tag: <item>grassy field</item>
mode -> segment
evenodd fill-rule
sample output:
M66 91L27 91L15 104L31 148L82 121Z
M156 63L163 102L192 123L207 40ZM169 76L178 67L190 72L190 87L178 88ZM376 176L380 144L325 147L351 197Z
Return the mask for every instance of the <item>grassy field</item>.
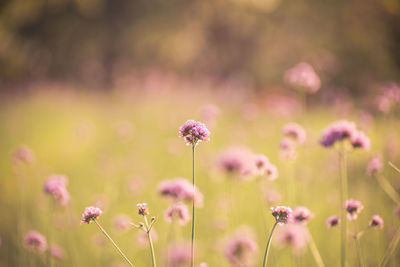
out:
M364 207L357 220L348 222L349 231L353 233L365 228L373 215L378 214L384 219L384 229L369 229L360 240L362 255L366 266L378 266L395 233L399 227L399 216L394 213L397 205L380 186L376 178L366 174L366 166L372 156L379 154L384 158L383 176L396 189L400 189L400 174L388 165L389 161L400 166L398 146L400 124L395 116L371 115L366 121L365 114L354 108L347 109L331 106L310 105L305 109L277 113L276 107L269 107L268 96L246 96L246 92L236 94L207 91L169 91L118 92L107 94L44 90L1 100L0 111L0 205L2 214L0 222L0 266L50 266L46 256L26 249L23 242L24 235L30 230L37 230L47 238L47 243L60 245L65 250L65 260L50 260L52 266L121 266L123 260L94 224L80 224L80 217L85 207L92 205L101 206L103 213L98 220L119 245L136 266L151 266L151 258L147 245L138 241L139 230L135 228L125 231L116 230L112 222L118 214L127 214L135 224L143 220L137 213L136 203L147 202L151 215L157 218L154 228L159 236L155 244L155 252L159 266L166 266L165 255L168 243L174 240L190 241L191 228L189 223L184 226L174 225L165 221L163 213L170 202L159 195L157 188L160 181L181 176L191 181L191 150L178 135L178 129L188 118L206 122L211 132L211 142L199 144L196 149L196 184L204 196L203 207L196 209L196 266L203 261L212 267L231 266L224 255L224 243L240 227L250 227L259 250L254 255L254 266L261 266L267 237L275 220L270 212L270 206L306 206L316 215L307 225L326 266L340 266L340 227L327 229L325 222L329 216L340 213L338 153L335 148L325 148L318 144L322 130L333 121L345 119L355 122L371 139L370 151L355 150L348 155L349 197L361 201ZM273 181L262 179L235 179L224 174L218 167L217 161L221 151L232 146L246 147L256 153L264 153L279 171L279 177ZM281 128L291 120L300 124L307 130L307 141L297 149L298 157L293 163L279 157L279 143L282 138ZM317 266L309 249L299 256L293 254L289 247L281 247L276 241L272 243L269 266ZM65 174L69 180L67 188L72 198L66 208L55 205L53 199L43 192L43 184L50 174ZM35 153L34 164L13 164L12 153L21 144L25 144ZM358 266L358 259L354 240L348 237L347 252L348 266ZM219 112L214 121L208 121L201 113L201 107L211 104L218 106ZM400 251L396 249L387 266L400 266ZM266 200L272 197L271 189L280 195L274 203Z

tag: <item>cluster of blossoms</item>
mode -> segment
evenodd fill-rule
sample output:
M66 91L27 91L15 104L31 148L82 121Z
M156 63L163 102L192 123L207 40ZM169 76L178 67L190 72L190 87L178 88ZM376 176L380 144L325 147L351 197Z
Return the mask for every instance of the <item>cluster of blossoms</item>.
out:
M65 206L69 203L70 197L70 196L66 188L68 181L67 177L65 175L53 174L54 175L50 175L44 184L44 188L43 188L45 193L52 195L57 204L62 205L60 206Z
M24 243L27 248L31 250L36 251L40 253L44 253L47 249L47 242L45 237L37 231L31 230L25 235L24 239Z
M271 213L274 218L275 218L277 223L280 224L285 224L291 221L293 214L293 212L291 208L283 206L278 206L274 208L271 208Z
M147 203L139 203L136 205L138 209L138 214L144 216L149 214L149 212L148 208Z
M278 171L275 165L273 165L265 155L259 154L255 154L250 150L246 148L240 147L230 147L223 151L220 155L218 159L218 164L220 168L227 173L234 176L239 178L244 179L252 175L257 176L264 176L271 180L275 180L278 176Z
M50 249L50 254L54 259L59 260L63 260L65 258L65 254L64 249L57 245L54 244L50 246L49 251Z
M395 104L396 104L400 103L400 89L398 85L393 82L389 82L382 88L381 92L382 91L380 95L376 98L377 102L377 106L378 110L385 114L388 114Z
M345 201L345 208L347 213L347 217L349 220L353 220L357 219L358 215L364 207L361 203L360 201L359 201L351 199Z
M381 229L383 228L383 219L378 215L374 215L370 221L369 224L370 227L375 227Z
M296 147L298 144L302 144L305 142L306 138L306 132L304 128L298 124L293 122L287 124L282 128L282 132L284 136L280 143L280 154L282 158L290 160L294 160L297 156Z
M188 209L186 205L182 203L174 203L169 207L168 207L164 214L166 221L171 222L175 220L179 220L177 221L182 225L186 225L188 221L189 223L190 218Z
M305 225L296 223L291 223L285 225L278 230L275 241L278 246L289 246L292 250L294 254L299 255L305 252L305 250L310 239L309 231L307 229Z
M326 224L328 228L334 227L338 225L339 225L340 221L340 217L336 215L335 215L328 217L328 219L326 220Z
M296 207L293 211L292 215L292 219L294 223L306 224L308 221L314 217L314 215L308 208L301 206L300 207Z
M185 141L187 145L189 145L196 146L199 142L204 141L208 142L209 140L210 132L207 128L203 123L192 120L188 120L180 127L179 132L180 137L182 137Z
M378 156L375 156L371 158L367 165L367 167L366 171L368 175L375 175L381 172L384 166L383 167L382 157Z
M12 159L14 163L19 163L32 164L35 160L35 156L31 149L30 149L25 145L21 145L13 152L12 157Z
M357 130L356 125L352 122L344 120L340 120L333 123L323 130L322 135L320 140L320 144L325 147L329 147L333 146L336 142L340 142L348 139L350 143L353 148L362 148L368 150L370 147L370 141L368 137L361 131Z
M190 263L191 257L190 242L189 244L184 242L175 242L168 245L168 249L165 251L169 252L165 255L165 262L169 262L169 266L175 267L179 267L186 266Z
M102 210L101 209L96 207L90 206L91 207L86 207L84 211L81 216L81 225L82 223L86 223L88 224L96 219L102 214Z
M197 206L201 206L203 202L203 196L196 186L194 186L187 180L183 178L176 178L174 179L161 181L158 186L158 191L161 195L169 198L175 202L184 201L192 201L194 198L194 201Z
M316 93L321 87L321 81L319 77L310 64L303 62L301 62L296 65L288 70L286 72L284 76L284 81L289 85L296 89L310 93Z
M233 266L252 266L254 262L255 256L258 250L257 244L252 237L253 233L247 228L239 228L234 235L229 238L225 244L224 249L224 254L227 259L231 264Z

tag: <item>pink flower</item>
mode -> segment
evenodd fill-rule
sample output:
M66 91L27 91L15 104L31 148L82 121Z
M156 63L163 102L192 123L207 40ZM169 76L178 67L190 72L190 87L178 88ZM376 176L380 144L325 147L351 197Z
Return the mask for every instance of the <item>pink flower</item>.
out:
M340 220L339 216L334 215L334 216L329 217L326 221L326 224L328 228L329 228L339 225L340 221Z
M350 142L353 148L361 148L367 150L371 149L370 148L370 139L366 136L364 132L360 131L355 132L350 138Z
M210 132L203 123L192 120L188 120L180 127L179 132L180 137L184 138L185 141L187 145L189 145L196 146L199 142L204 141L208 142L209 140Z
M148 238L147 233L143 231L139 231L136 237L136 240L141 247L144 247L148 245ZM158 235L154 227L150 230L150 234L153 242L157 242L158 240Z
M190 219L189 213L188 209L186 205L182 203L174 203L169 207L168 207L164 214L166 221L171 222L177 219L178 221L181 225L185 225Z
M373 156L368 163L366 172L367 172L368 175L374 175L382 171L383 167L382 157L378 156Z
M179 267L186 266L190 263L191 257L191 252L190 247L191 247L190 243L182 242L174 242L168 246L166 258L166 262L169 262L169 266L174 267Z
M24 239L24 243L26 247L30 250L36 251L40 253L44 253L46 251L47 247L47 242L45 237L37 231L31 230L25 235Z
M369 223L370 228L371 227L375 227L381 229L383 228L383 219L378 215L374 215Z
M48 194L51 194L56 202L57 203L62 206L66 206L69 202L70 198L70 196L66 188L68 181L67 177L64 175L54 174L49 176L44 185L44 192Z
M81 216L81 225L82 223L86 223L88 224L96 219L102 214L102 210L101 209L96 207L90 206L91 207L86 207L84 211Z
M278 229L276 234L275 243L281 246L290 246L294 254L299 255L303 254L305 251L308 243L310 239L309 233L305 225L299 224L288 224Z
M316 93L320 89L321 85L321 81L317 74L312 67L312 66L305 62L301 62L288 70L287 70L284 76L284 81L291 86L299 90L304 91L308 93Z
M32 164L35 160L35 156L31 149L30 149L25 145L21 145L13 152L12 157L14 163L19 163L21 162L27 164Z
M54 244L50 246L50 254L54 259L59 260L63 260L65 258L65 254L64 250L59 246Z
M255 166L254 159L254 155L249 149L241 147L231 147L222 151L218 159L218 164L220 168L227 173L235 177L240 178L245 178L250 175L254 173Z
M297 143L302 144L305 142L306 138L306 132L303 127L302 128L299 124L292 122L287 124L283 127L282 132L284 135L294 139Z
M314 215L310 210L305 207L299 206L301 207L296 207L293 211L293 215L292 217L294 222L297 223L301 223L305 224L311 219L315 216Z
M184 201L191 201L194 199L196 205L201 207L203 200L203 196L197 187L192 185L189 181L183 178L176 178L174 179L161 181L158 186L158 190L161 195L167 197L171 199L175 202Z
M275 217L277 223L282 224L286 224L292 218L293 212L291 209L291 208L283 206L278 206L274 208L271 208L271 210L273 217Z
M352 122L350 122L345 120L341 120L335 122L331 124L323 130L322 135L319 143L325 147L329 147L333 146L336 142L346 140L344 139L349 139L357 133L356 125Z
M278 176L278 172L276 166L271 163L270 162L266 156L261 154L257 154L255 155L254 156L254 161L255 167L254 174L257 175L262 176L266 175L269 180L275 180Z
M280 157L287 160L295 160L297 156L297 155L295 143L291 138L289 138L286 137L281 140L279 145L280 147Z
M250 230L241 228L237 230L235 234L229 238L224 247L224 254L232 266L241 266L245 267L253 265L258 248L257 244L252 237L252 232L248 232Z
M136 205L138 209L138 214L144 216L149 214L149 209L148 211L147 203L139 203Z
M113 223L114 229L124 231L128 230L130 228L131 218L127 215L123 214L119 214L121 215L118 215L114 218Z
M359 201L351 199L347 200L346 199L345 206L347 213L347 217L349 220L353 220L357 219L358 215L364 207L363 206Z

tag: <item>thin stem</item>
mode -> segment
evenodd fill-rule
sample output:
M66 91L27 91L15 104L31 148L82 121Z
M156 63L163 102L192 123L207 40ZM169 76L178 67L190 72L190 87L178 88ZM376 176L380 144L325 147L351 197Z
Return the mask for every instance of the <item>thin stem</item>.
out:
M154 248L151 235L151 227L154 222L154 220L150 226L148 223L148 221L146 216L144 216L144 218L146 226L147 233L149 241L150 249L152 260L152 266L155 267L156 267L156 260L154 250Z
M340 210L341 208L341 266L344 267L346 266L346 249L347 239L346 241L347 235L347 228L346 213L344 205L348 195L347 188L347 167L346 156L345 145L343 141L340 144L339 158L340 162L340 169L341 189L340 194L341 198L340 205L341 205Z
M397 192L388 181L384 176L378 174L376 177L380 186L385 192L395 203L399 205L400 203L400 196Z
M314 258L315 261L318 267L323 267L325 266L323 262L322 258L320 254L313 238L311 234L312 233L309 233L310 239L310 244L309 242L310 249Z
M195 242L194 244L195 238L195 200L196 196L195 191L195 145L192 145L192 181L194 196L192 202L192 224L191 243L191 267L194 267L194 248Z
M272 238L273 233L278 223L277 221L276 221L272 228L270 233L268 239L265 252L263 262L263 267L266 267L267 266L269 250L270 249L270 245Z
M397 167L391 162L389 162L389 165L398 172L400 173L400 169Z
M362 255L360 244L359 240L358 235L356 235L354 236L357 252L358 262L360 267L365 267L365 266Z
M386 266L389 260L389 259L395 250L399 241L400 241L400 226L397 231L389 245L379 265L379 267L383 267Z
M111 242L120 254L128 264L132 267L134 267L134 266L121 250L111 237L108 234L104 229L98 222L95 218L93 221L103 233Z

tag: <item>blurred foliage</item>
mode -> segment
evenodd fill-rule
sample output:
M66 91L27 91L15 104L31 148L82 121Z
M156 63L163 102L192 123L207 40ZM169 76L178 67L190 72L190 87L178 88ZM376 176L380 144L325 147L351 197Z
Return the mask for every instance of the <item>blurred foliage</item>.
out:
M101 0L1 0L0 5L0 77L4 85L11 81L53 80L81 82L108 88L123 71L156 68L174 72L187 77L201 74L217 80L239 79L256 88L263 89L268 85L280 83L284 71L301 60L309 61L323 78L323 84L349 88L354 93L363 93L371 82L390 80L398 77L400 66L400 4L398 0L242 0L219 1Z

